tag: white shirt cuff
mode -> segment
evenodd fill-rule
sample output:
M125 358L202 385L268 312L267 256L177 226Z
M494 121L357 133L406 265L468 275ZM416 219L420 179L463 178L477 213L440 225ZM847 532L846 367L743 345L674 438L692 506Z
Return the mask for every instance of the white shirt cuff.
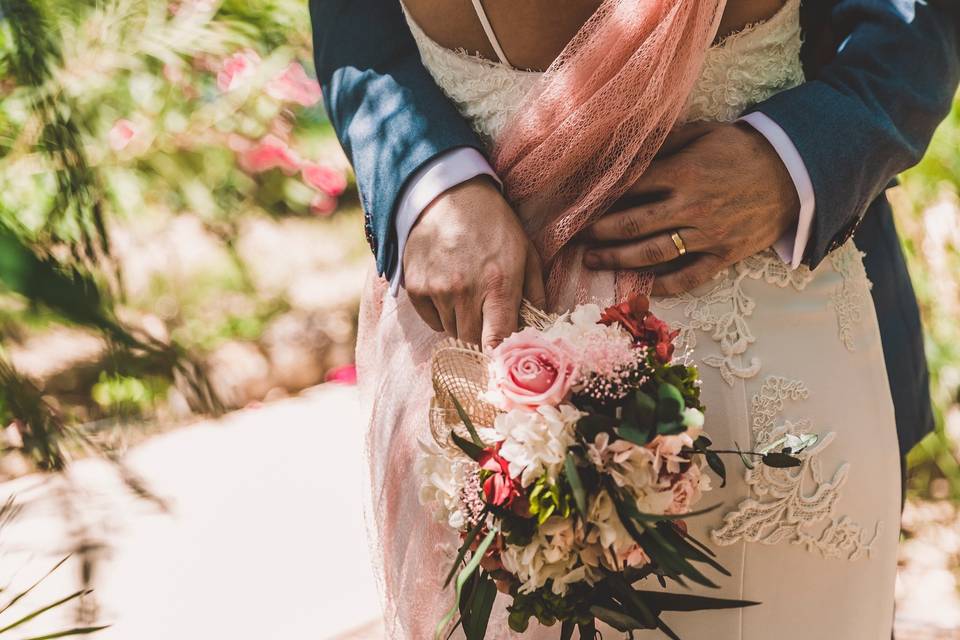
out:
M785 166L796 188L800 204L800 208L797 226L793 232L788 232L775 243L774 248L782 260L795 270L801 264L811 232L815 208L815 197L810 177L803 160L790 138L776 122L761 112L752 112L739 119L749 124L768 140Z
M500 184L499 180L486 158L478 151L471 147L460 147L442 153L419 168L402 191L395 219L395 224L398 246L398 263L389 277L391 294L396 296L403 283L403 258L406 242L411 230L426 207L444 192L455 186L480 175L489 175Z

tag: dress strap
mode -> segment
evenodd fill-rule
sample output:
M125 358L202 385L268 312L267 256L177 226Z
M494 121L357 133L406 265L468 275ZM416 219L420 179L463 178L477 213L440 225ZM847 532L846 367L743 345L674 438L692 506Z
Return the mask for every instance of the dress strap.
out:
M485 10L480 0L471 0L484 31L500 62L505 65L512 68L512 66L508 60L503 50L488 18Z

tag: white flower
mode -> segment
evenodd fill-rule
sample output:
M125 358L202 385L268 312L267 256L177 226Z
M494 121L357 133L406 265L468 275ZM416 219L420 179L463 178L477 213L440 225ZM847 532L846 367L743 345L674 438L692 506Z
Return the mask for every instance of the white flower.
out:
M590 567L602 566L610 570L619 571L626 566L640 567L648 563L649 559L639 546L625 529L617 513L611 497L606 491L602 491L592 498L588 511L588 521L592 525L586 539L588 545L581 553L582 560Z
M641 490L657 481L657 471L655 467L656 457L652 451L623 439L617 440L611 443L609 433L601 432L595 438L594 442L587 445L587 456L600 471L609 474L618 486Z
M552 580L551 590L560 596L565 593L569 584L592 579L589 569L580 562L579 553L583 542L582 529L575 527L574 520L553 516L539 527L530 544L522 547L507 545L501 554L501 560L505 569L515 575L521 581L520 592L530 593L544 586L548 581Z
M700 435L704 422L704 414L699 410L692 407L688 407L683 412L683 423L687 428L688 432L694 440Z
M456 454L448 448L441 448L432 440L419 442L421 452L415 464L415 473L421 482L418 498L421 504L430 508L440 521L446 522L451 528L460 529L465 525L465 517L461 505L461 491L469 474L476 473L476 463L465 456Z
M526 488L546 472L551 481L555 481L564 461L567 450L574 442L574 426L583 414L571 405L565 404L558 407L542 406L535 411L517 409L497 415L494 427L503 443L499 454L509 462L509 468L512 478L520 477L522 486Z

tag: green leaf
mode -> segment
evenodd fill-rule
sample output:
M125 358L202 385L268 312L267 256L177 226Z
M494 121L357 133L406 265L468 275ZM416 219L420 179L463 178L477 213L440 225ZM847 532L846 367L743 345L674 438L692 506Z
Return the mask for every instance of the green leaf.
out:
M486 446L480 438L472 422L463 407L454 395L450 392L449 396L453 403L460 419L467 429L474 444L481 449L485 448Z
M24 640L53 640L59 638L70 637L82 635L87 635L109 628L109 624L104 626L90 627L81 627L45 635L32 637Z
M690 543L687 535L682 533L669 523L657 524L657 531L684 557L691 560L707 564L725 576L731 576L730 572L718 562L714 558L714 553L705 553L700 549Z
M17 627L51 610L69 602L92 592L89 590L80 590L62 599L26 615L14 622L0 629L0 635Z
M719 454L712 451L705 451L706 460L710 469L714 471L721 480L721 489L726 485L726 472L725 465Z
M26 589L18 594L14 597L0 609L0 614L2 614L33 590L64 564L70 557L69 554L58 562L42 577Z
M800 459L785 453L773 452L765 454L762 458L762 463L769 467L778 468L789 468L801 466L802 462Z
M573 452L568 451L564 464L566 477L571 489L578 510L583 517L587 516L586 495L583 484L576 466L576 461Z
M641 430L633 426L626 424L621 424L616 430L617 435L623 439L640 446L644 446L650 442L649 430Z
M631 616L641 621L645 628L655 628L657 623L657 615L650 608L644 600L643 596L628 583L623 574L612 574L604 581L613 590L614 594L629 611L628 612Z
M467 456L476 461L479 461L484 452L483 448L479 447L472 442L463 438L451 430L451 439Z
M694 442L694 446L697 450L704 451L708 448L713 444L711 440L705 435L700 435Z
M637 591L656 609L662 611L683 611L688 612L704 610L715 610L741 608L758 605L758 602L743 600L715 598L690 594L660 592L662 591Z
M627 614L605 607L598 605L594 605L590 607L589 611L597 618L619 631L625 632L643 628L639 622Z
M492 578L487 574L482 574L480 582L474 596L473 606L470 607L468 616L464 622L464 630L467 640L484 640L492 608L497 592L496 586Z
M650 395L640 390L638 390L634 395L635 418L638 427L649 432L653 426L657 408L657 401Z
M686 431L686 427L682 421L683 420L670 420L672 421L659 422L657 426L657 433L660 435L676 435Z
M493 528L487 535L478 547L467 564L457 577L455 585L455 600L454 605L437 625L435 632L435 640L439 640L443 635L443 630L453 619L459 608L461 594L464 586L477 569L484 555L489 548L499 531L499 529Z
M486 519L487 509L485 509L475 526L470 530L465 538L463 543L460 548L454 563L444 582L443 587L445 589L456 574L457 569L463 560L470 547L484 525Z
M682 411L685 405L683 397L679 390L674 385L667 383L662 383L658 389L657 416L658 422L668 422L679 420L682 416Z
M735 440L734 444L739 456L740 456L742 462L747 469L751 470L755 470L755 464L744 454L739 445Z
M576 426L583 439L587 442L593 442L598 434L604 432L608 432L612 433L618 421L613 418L602 414L589 414L579 419Z

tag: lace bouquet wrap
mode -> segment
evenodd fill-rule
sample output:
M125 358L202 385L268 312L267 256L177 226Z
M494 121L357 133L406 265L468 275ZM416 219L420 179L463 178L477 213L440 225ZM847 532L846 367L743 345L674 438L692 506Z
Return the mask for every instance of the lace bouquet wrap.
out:
M605 310L588 303L560 316L548 316L525 304L522 328L487 356L474 347L451 340L436 350L431 368L435 393L430 410L431 441L425 443L418 464L422 501L460 535L461 545L444 587L454 584L455 604L436 628L440 639L461 624L468 639L483 638L497 591L509 595L509 626L522 633L533 617L546 626L561 622L560 638L570 638L577 627L581 638L595 638L598 619L619 630L658 629L675 638L660 616L661 612L740 607L755 603L636 588L644 578L716 586L706 573L709 569L729 576L707 547L689 536L683 520L712 509L693 510L712 487L708 467L723 480L726 474L720 453L739 453L747 466L753 456L772 466L795 466L801 462L792 455L813 442L809 437L778 443L779 451L746 452L713 450L705 432L697 368L673 360L675 332L650 312L648 299L639 295Z

